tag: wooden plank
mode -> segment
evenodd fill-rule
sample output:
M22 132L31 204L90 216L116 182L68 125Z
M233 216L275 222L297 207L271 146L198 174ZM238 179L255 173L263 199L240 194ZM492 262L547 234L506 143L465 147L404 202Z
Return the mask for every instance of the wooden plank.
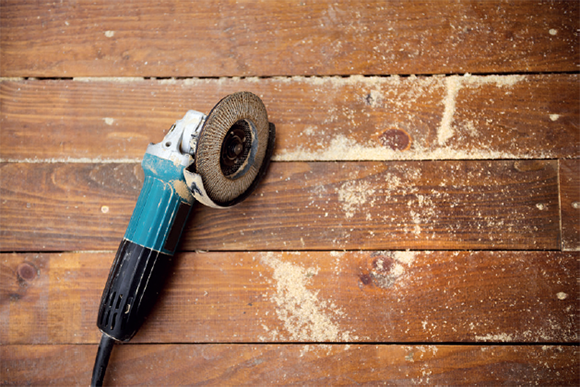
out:
M296 342L311 343L364 342L402 342L573 343L578 341L579 314L578 253L548 252L399 252L383 251L379 252L300 252L286 253L264 252L184 253L177 257L173 273L152 314L133 341L143 343L232 342ZM2 254L1 326L0 344L40 344L97 343L101 334L95 325L99 301L115 252L54 254Z
M423 385L577 385L579 381L578 348L573 346L483 346L429 345L420 346L382 345L344 345L328 346L306 345L213 345L121 345L114 349L105 381L105 385L208 385L212 386L235 385L350 385L354 384ZM3 360L2 375L3 384L12 385L86 385L90 382L92 364L94 360L95 346L41 346L0 346L0 354Z
M575 71L580 62L576 32L580 26L580 7L575 1L558 1L547 3L520 1L505 3L497 1L473 2L439 2L435 10L430 2L397 2L368 1L363 4L354 0L339 2L321 1L302 3L283 1L255 3L248 1L235 3L223 1L119 3L108 1L79 1L73 4L43 3L32 1L2 1L0 25L0 44L2 51L1 76L51 77L94 76L206 76L396 74L539 72Z
M562 250L580 250L580 160L560 160L560 197L562 232L561 230L562 246Z
M250 198L238 206L225 210L217 210L198 205L184 234L182 250L326 250L359 249L370 250L397 249L559 249L558 171L556 161L529 161L468 161L324 163L273 163L265 180ZM0 248L4 251L59 251L116 249L128 223L140 189L142 173L138 164L46 163L5 163L1 165L0 183L1 197Z
M207 113L225 95L242 90L252 91L262 97L268 109L270 120L277 125L277 145L274 158L282 161L429 159L511 159L580 157L580 129L580 105L579 74L563 75L412 77L340 77L243 79L129 80L124 79L73 81L3 80L0 84L0 156L6 160L20 161L33 160L140 160L148 143L160 141L166 130L190 108Z

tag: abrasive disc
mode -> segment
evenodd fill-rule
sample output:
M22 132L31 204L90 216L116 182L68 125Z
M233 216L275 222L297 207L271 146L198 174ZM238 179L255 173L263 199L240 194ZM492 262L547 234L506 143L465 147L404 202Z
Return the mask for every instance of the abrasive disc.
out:
M226 203L235 199L247 190L257 176L264 160L268 143L269 129L268 118L266 108L259 97L249 92L238 92L223 98L212 110L208 115L198 138L195 159L195 170L202 178L206 192L215 203Z

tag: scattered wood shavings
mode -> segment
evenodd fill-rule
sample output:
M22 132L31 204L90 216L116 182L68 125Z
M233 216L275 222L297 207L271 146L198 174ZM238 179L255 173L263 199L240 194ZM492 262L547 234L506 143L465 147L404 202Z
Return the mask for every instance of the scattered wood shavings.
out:
M374 206L374 197L375 191L370 183L366 181L346 181L338 190L338 198L346 218L352 218L355 213ZM367 220L372 220L372 216L370 212L367 212Z
M278 161L372 161L395 160L448 160L455 159L459 160L472 159L519 159L526 158L521 155L508 152L481 149L475 150L468 150L454 149L450 147L443 147L430 149L418 146L414 146L411 150L402 152L378 146L374 146L362 145L351 139L343 135L338 135L331 139L327 147L318 151L307 150L302 148L274 155L273 160ZM527 158L533 158L530 154Z
M30 159L32 158L16 159L6 159L0 158L0 163L45 163L49 164L60 163L68 163L77 164L90 163L113 164L139 164L142 160L142 158L103 158L99 157L93 158L83 158L64 157L60 158L56 158L42 159L38 158Z
M145 77L74 77L73 80L75 82L106 82L123 83L127 83L140 82L145 81Z
M372 139L353 139L341 133L328 133L322 125L331 123L335 125L338 120L349 125L356 125L361 112L351 111L343 111L335 107L329 107L328 118L317 127L309 126L307 133L301 133L305 138L305 145L287 150L282 150L274 155L275 161L348 161L418 160L481 159L510 159L537 158L538 155L496 150L491 143L478 141L477 146L469 149L462 149L456 146L464 143L460 141L449 142L451 138L461 134L476 138L480 135L478 128L482 121L489 123L482 117L465 120L458 124L454 122L458 95L463 88L475 89L487 85L503 88L509 88L527 79L524 75L505 75L473 76L466 73L463 77L456 75L445 77L364 77L360 76L307 78L303 77L277 78L278 82L306 82L311 85L330 83L334 87L356 87L362 91L361 100L372 109L386 109L397 118L398 122L391 123L392 127L411 125L419 120L408 109L426 94L433 95L442 94L441 105L443 109L439 124L435 123L436 129L435 138L413 138L410 148L404 151L383 146ZM321 88L321 92L328 89Z
M443 102L444 106L443 116L442 117L438 132L438 145L444 145L447 141L447 140L453 136L454 132L452 128L453 119L455 112L456 97L461 87L459 79L456 75L446 78L446 85L447 93Z
M445 81L447 93L443 101L444 109L443 115L438 130L438 145L443 146L455 134L455 130L453 126L453 122L455 113L457 96L460 90L464 86L469 86L476 87L489 84L493 84L498 87L513 86L525 77L520 75L475 77L465 73L463 77L455 75L447 77Z
M273 277L276 287L276 293L269 298L277 306L276 313L290 336L290 340L306 342L318 342L318 343L356 340L349 331L342 330L336 321L340 317L344 316L344 312L333 304L318 298L318 292L309 290L307 286L312 279L318 274L319 268L305 268L279 259L271 252L260 255L260 262L274 270Z
M475 340L477 341L494 342L510 342L514 340L513 334L509 334L503 333L501 334L490 334L483 336L475 336Z
M415 252L381 251L373 253L373 265L369 273L369 275L375 285L384 289L390 288L405 275L407 269L411 266L415 259L417 253Z
M569 295L563 292L559 292L558 294L557 292L557 298L560 300L565 300L568 296Z

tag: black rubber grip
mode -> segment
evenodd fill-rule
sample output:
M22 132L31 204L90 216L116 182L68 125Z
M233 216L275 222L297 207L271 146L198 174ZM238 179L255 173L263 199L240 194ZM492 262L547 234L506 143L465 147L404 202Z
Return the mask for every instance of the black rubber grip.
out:
M127 341L131 339L140 327L154 304L162 288L172 263L172 256L144 247L127 240L123 239L119 247L109 274L108 280L102 295L98 316L97 325L102 332L119 341Z

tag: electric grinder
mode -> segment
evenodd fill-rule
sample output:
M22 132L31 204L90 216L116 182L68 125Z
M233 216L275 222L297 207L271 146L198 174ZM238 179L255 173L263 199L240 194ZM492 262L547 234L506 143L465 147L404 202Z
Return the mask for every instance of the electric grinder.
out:
M240 202L249 196L266 172L274 148L275 126L269 122L266 109L259 97L249 92L238 92L225 97L207 114L189 110L184 117L176 122L161 142L149 145L143 159L144 183L125 234L116 253L101 300L98 316L97 325L103 334L98 350L92 377L92 386L101 386L114 341L128 342L141 326L159 294L169 270L183 230L195 201L216 208L226 208Z

